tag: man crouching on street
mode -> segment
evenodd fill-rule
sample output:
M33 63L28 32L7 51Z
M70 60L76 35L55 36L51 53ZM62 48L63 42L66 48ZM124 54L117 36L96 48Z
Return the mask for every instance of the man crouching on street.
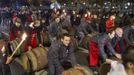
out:
M48 71L48 75L59 75L63 73L63 70L64 72L66 68L72 68L70 67L79 68L75 66L77 65L74 53L74 51L73 47L71 43L71 38L69 34L66 33L62 35L60 39L60 40L53 41L53 42L48 51L48 64L49 68Z

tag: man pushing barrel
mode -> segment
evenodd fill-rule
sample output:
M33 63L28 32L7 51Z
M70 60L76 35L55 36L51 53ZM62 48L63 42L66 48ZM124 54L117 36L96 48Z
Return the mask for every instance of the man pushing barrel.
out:
M77 64L75 58L73 46L72 47L70 36L70 35L66 33L62 35L60 40L58 40L54 41L48 51L48 64L49 68L48 75L57 75L62 74L62 72L67 68L72 67L79 68L74 66L78 65Z

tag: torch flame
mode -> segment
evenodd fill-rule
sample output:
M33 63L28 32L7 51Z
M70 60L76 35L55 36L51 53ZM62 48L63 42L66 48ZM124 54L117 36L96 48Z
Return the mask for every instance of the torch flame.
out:
M22 40L25 40L27 36L27 34L25 32L22 37Z
M114 19L117 17L113 16L111 17Z

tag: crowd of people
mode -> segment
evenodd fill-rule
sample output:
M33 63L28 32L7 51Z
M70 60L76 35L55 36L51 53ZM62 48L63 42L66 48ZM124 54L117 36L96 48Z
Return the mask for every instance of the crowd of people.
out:
M74 46L72 38L76 39L77 42L78 40L79 47L84 37L85 37L90 34L92 35L91 39L88 42L89 57L88 62L89 60L89 65L87 65L93 72L97 74L98 71L97 68L99 66L103 63L116 63L109 57L115 57L119 59L119 60L123 60L123 63L126 71L124 75L133 75L134 73L134 57L133 59L134 52L134 48L132 47L130 48L132 49L127 49L127 47L131 46L134 46L134 17L131 13L131 15L117 12L118 11L105 13L106 12L93 12L89 9L83 10L84 11L74 10L68 10L64 8L58 9L54 8L54 9L45 10L36 8L22 7L21 9L17 10L13 10L9 7L4 7L1 11L0 16L1 14L0 21L0 31L1 39L2 39L7 42L6 45L10 42L15 40L21 37L23 33L26 33L28 37L26 39L24 43L24 47L22 52L25 52L30 51L34 48L39 47L45 46L43 47L48 47L48 75L57 75L61 74L66 75L64 71L65 70L71 67L78 68L76 69L81 69L81 67L77 64L75 56L75 50L76 52L78 48L74 48ZM4 60L2 60L4 67L2 67L3 75L10 75L12 74L8 74L9 68L8 64L12 63L13 60L19 56L17 56L10 58L6 57L6 54L2 47L0 52L3 52ZM108 75L116 75L114 74L109 74L113 72L110 71ZM14 51L9 49L10 53Z

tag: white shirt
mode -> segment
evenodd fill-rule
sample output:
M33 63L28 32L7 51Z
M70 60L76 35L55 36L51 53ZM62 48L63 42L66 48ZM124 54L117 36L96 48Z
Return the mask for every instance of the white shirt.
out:
M110 72L109 71L107 75L127 75L127 74L123 65L123 64L116 61L114 61L111 63L111 67Z

